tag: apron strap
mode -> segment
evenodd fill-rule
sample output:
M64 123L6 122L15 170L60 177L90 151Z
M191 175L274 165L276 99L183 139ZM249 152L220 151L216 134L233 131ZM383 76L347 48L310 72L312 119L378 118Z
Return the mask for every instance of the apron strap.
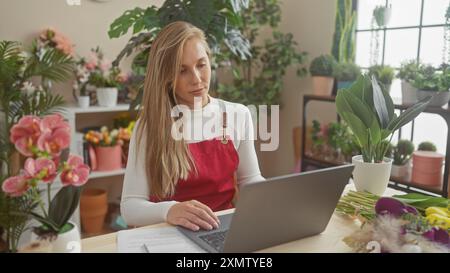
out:
M222 138L221 142L224 144L227 144L228 142L228 141L226 133L227 123L227 114L225 104L222 99L218 99L220 110L221 108L222 114Z

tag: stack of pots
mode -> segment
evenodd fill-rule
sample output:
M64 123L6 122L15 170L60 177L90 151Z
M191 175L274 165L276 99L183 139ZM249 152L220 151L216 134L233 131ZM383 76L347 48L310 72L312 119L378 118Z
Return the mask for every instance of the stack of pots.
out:
M92 234L100 233L102 231L104 223L108 208L107 194L106 190L93 188L88 188L83 190L80 201L80 211L81 221L82 227L85 233Z
M441 186L442 182L443 175L442 174L444 159L444 155L440 154L436 152L426 151L417 151L413 153L412 182L423 185L428 186Z

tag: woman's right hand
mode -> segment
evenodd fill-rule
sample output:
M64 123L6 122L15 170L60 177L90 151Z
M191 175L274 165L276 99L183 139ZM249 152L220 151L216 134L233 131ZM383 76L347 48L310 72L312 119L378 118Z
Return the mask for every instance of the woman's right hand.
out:
M194 231L197 231L201 228L207 230L211 230L214 228L218 228L220 223L218 218L210 208L206 205L200 202L195 200L180 202L172 206L169 210L167 214L167 222L173 225L179 225Z

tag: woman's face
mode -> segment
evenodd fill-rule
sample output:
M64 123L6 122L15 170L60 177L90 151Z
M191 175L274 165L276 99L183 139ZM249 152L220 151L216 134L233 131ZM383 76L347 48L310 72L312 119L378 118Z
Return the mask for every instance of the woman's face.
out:
M194 98L197 97L201 98L203 107L208 101L208 96L211 73L211 68L208 56L202 41L197 38L191 38L184 45L180 69L177 72L177 82L175 88L175 95L176 93L178 103L187 105L192 108L194 107Z

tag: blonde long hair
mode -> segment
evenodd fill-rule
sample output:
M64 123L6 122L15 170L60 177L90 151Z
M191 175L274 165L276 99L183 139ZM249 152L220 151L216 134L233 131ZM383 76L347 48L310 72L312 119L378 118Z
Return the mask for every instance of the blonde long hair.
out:
M150 188L151 194L159 198L163 198L174 194L176 185L179 179L187 179L191 170L196 168L194 162L186 144L183 140L177 141L171 135L172 124L176 121L171 115L171 110L177 103L174 87L176 84L178 72L180 70L184 45L189 39L196 38L203 42L209 58L211 54L203 31L188 23L179 21L168 25L161 30L151 45L147 67L142 104L139 113L139 122L137 130L137 148L136 152L145 151L145 163L147 180ZM145 138L145 147L140 146Z

